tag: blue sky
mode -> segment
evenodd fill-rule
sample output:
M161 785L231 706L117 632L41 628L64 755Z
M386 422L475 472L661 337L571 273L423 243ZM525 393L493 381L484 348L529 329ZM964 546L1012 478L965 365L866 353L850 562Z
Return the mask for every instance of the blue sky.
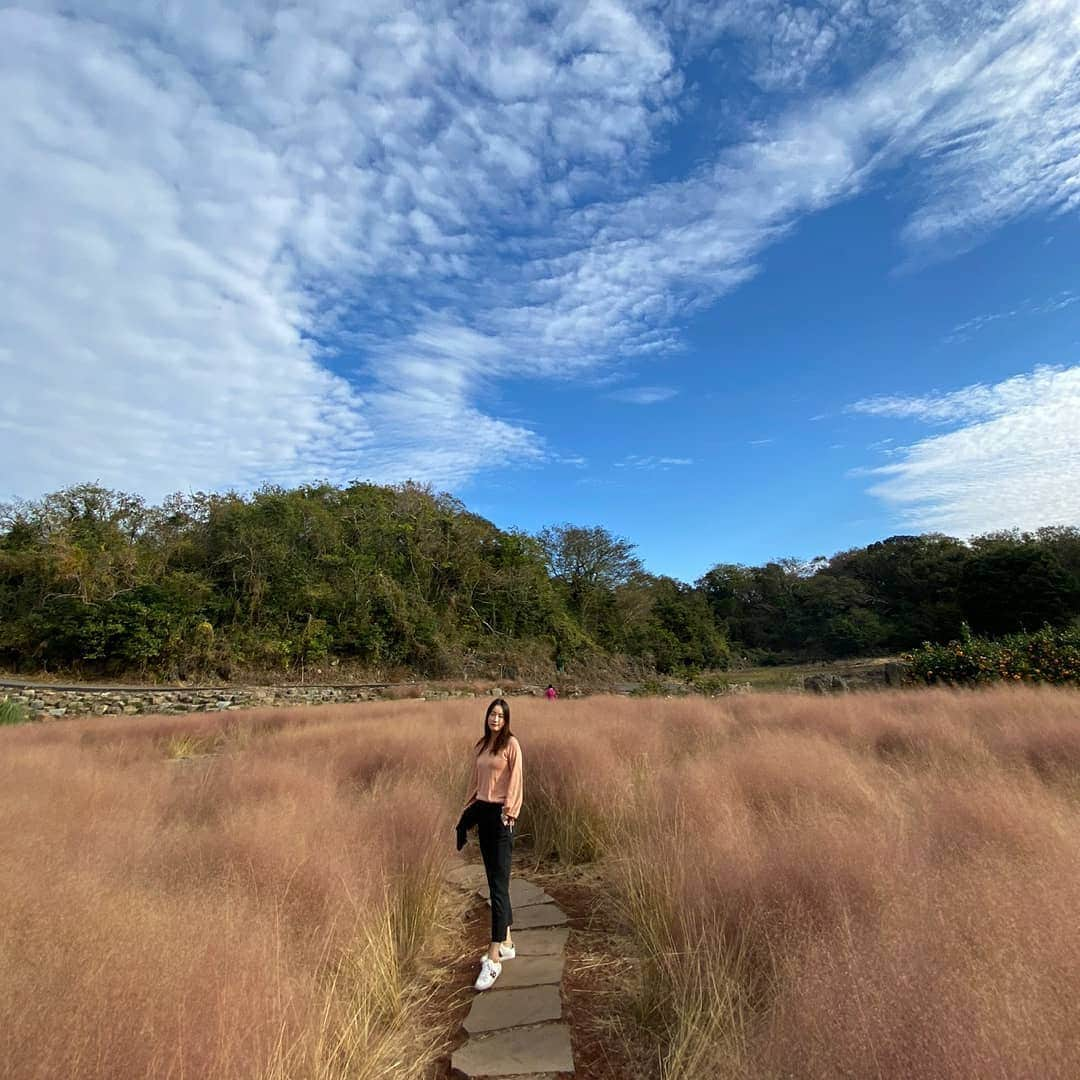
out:
M88 478L156 499L173 490L248 490L262 483L417 479L451 492L499 525L602 524L636 542L649 570L692 580L716 562L824 555L900 532L972 533L1080 521L1080 12L1074 0L851 0L630 3L371 3L169 2L22 2L0 9L0 288L0 495L30 498Z

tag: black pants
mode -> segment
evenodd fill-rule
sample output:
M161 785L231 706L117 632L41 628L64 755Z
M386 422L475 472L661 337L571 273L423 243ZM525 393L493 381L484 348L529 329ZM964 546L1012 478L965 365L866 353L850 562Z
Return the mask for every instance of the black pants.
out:
M509 892L513 838L512 829L502 824L503 804L478 801L475 805L479 842L486 873L491 903L492 926L491 941L500 942L504 941L512 921L512 911Z

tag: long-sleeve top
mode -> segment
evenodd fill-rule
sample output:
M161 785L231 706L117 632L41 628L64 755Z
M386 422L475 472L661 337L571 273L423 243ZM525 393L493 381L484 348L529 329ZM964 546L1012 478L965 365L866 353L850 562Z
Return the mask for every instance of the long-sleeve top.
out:
M521 749L516 737L510 736L506 746L497 754L493 755L484 748L476 756L470 790L466 808L477 800L504 804L504 814L515 820L519 816L523 798L523 774Z

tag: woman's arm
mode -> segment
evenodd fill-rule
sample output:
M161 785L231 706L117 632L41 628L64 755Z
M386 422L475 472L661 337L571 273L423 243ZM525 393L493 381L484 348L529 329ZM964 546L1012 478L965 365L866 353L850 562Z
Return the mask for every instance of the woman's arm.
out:
M504 805L504 815L512 824L520 814L523 798L523 767L521 750L516 738L512 738L507 749L507 760L509 779L507 795Z

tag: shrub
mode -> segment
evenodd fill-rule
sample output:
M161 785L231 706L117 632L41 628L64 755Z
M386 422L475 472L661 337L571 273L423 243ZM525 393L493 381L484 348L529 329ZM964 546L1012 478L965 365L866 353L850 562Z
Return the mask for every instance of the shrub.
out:
M691 679L691 685L696 692L708 697L721 695L728 692L731 685L731 680L725 676L710 672L698 674Z
M25 706L6 697L0 703L0 726L20 724L29 720L29 713Z
M928 642L904 657L911 664L912 676L928 683L984 683L1002 680L1066 684L1080 682L1080 627L1057 629L1047 626L1033 633L1017 633L998 638L975 636L964 623L960 638L943 645Z

